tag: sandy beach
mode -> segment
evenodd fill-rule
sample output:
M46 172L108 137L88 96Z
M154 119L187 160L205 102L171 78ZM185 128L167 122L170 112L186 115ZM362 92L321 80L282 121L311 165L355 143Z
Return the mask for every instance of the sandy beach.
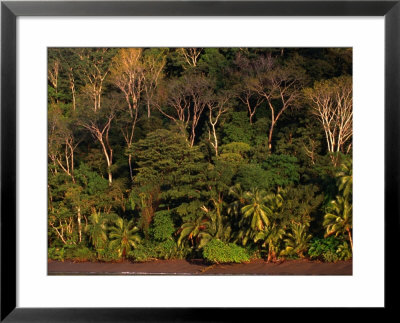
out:
M51 275L352 275L352 261L341 261L334 263L326 263L317 261L301 260L293 260L276 263L268 263L263 260L255 260L248 263L238 264L224 264L210 265L206 264L201 260L156 260L154 261L139 263L135 263L127 261L118 263L86 262L76 262L64 261L66 262L52 261L48 261L48 274Z

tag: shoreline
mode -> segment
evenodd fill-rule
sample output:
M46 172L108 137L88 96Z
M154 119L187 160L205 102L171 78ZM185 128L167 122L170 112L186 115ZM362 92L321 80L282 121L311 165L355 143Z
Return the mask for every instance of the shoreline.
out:
M212 265L206 264L200 260L157 260L146 262L132 262L128 261L120 262L86 262L58 261L48 260L48 275L302 275L331 275L335 276L340 275L352 275L352 260L346 261L339 261L335 263L327 263L319 261L312 261L304 259L298 260L290 260L274 263L268 263L264 260L258 259L248 263L230 264L216 264Z

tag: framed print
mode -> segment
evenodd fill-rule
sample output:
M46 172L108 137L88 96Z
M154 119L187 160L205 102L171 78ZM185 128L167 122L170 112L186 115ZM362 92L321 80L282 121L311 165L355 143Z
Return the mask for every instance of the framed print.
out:
M390 291L398 280L392 272L398 228L398 191L399 27L400 4L396 1L138 1L44 2L3 1L1 9L1 321L7 322L28 321L80 322L94 320L102 322L149 321L235 321L237 314L264 315L272 308L393 308ZM199 274L142 269L132 272L125 259L160 259L191 259ZM236 276L231 261L246 263L256 257L261 264L272 262L278 273L243 270ZM292 272L289 262L303 261L304 256L336 270ZM95 268L96 263L108 269L114 263L123 266L116 272ZM340 120L333 129L327 125L340 110ZM284 199L299 201L291 209L282 207ZM92 259L93 263L81 270L76 262ZM240 184L244 197L235 199ZM304 116L301 107L307 107L310 118ZM322 215L315 221L313 207ZM273 231L276 226L291 232ZM137 117L140 104L143 117ZM315 155L326 157L320 163ZM304 247L295 240L302 237Z

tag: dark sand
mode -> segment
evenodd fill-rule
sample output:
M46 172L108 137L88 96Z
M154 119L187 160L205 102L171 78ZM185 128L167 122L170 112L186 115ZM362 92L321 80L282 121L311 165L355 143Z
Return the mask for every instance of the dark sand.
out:
M195 275L199 274L204 275L296 275L352 275L352 261L340 261L336 263L325 263L317 261L299 260L286 261L279 263L267 263L262 260L255 260L249 263L241 264L230 264L208 265L199 260L185 261L187 260L159 260L142 263L123 262L119 263L85 262L71 262L67 261L63 262L53 261L48 261L48 274L51 275L150 275Z

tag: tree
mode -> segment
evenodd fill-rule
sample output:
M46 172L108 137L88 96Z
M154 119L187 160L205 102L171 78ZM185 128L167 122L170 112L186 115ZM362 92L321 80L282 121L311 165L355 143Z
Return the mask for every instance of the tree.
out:
M183 223L178 231L179 235L178 242L177 242L179 247L181 244L183 239L187 237L191 242L192 246L196 245L199 249L203 247L207 242L211 240L212 237L208 231L210 228L210 224L208 219L204 215L191 221Z
M286 233L287 237L284 241L286 244L286 248L283 254L289 254L293 252L297 254L300 258L304 258L304 252L306 252L308 248L312 235L308 233L308 229L309 225L305 224L299 223L292 221L290 225L290 231Z
M66 174L72 178L72 181L75 181L74 176L74 169L75 159L74 157L75 151L78 146L79 142L77 142L69 124L68 119L63 116L61 110L58 105L53 105L49 108L48 119L48 155L53 167L52 171L57 174L57 167L61 168Z
M246 192L244 197L248 204L242 207L241 210L244 219L249 218L251 219L250 224L250 229L256 231L262 231L265 227L270 225L270 220L271 210L266 204L270 196L264 191L260 191L257 189L253 189L252 191Z
M235 73L237 76L238 82L236 86L237 90L237 96L242 103L247 107L249 114L249 121L251 125L253 122L253 118L256 113L257 109L265 100L264 96L260 96L256 90L255 84L257 80L256 76L259 71L259 66L254 61L249 59L240 53L238 53L235 60L235 64L239 70Z
M199 57L202 52L202 48L178 48L177 51L183 58L185 62L185 63L189 65L189 67L196 67L198 62ZM184 68L186 68L185 65Z
M79 123L82 127L89 131L92 136L97 140L101 147L107 164L107 171L109 184L111 187L112 181L112 175L113 153L113 149L110 143L110 131L112 122L115 117L115 106L109 105L107 110L103 110L98 112L99 113L88 110L82 111L81 117Z
M216 130L216 126L222 115L228 111L230 107L229 103L233 95L226 91L218 95L214 98L211 98L207 105L209 112L209 123L211 127L213 140L211 140L211 133L209 130L209 141L215 151L215 155L218 156L218 150L219 146L218 143L218 139Z
M352 236L352 146L351 49L259 48L49 48L48 53L48 233L49 257L55 257L55 250L66 250L67 257L78 252L89 252L103 260L117 255L139 259L206 256L203 247L210 249L218 240L220 257L228 250L235 260L239 253L262 254L269 261L274 261L280 256L304 256L311 233L315 238L325 234L337 242L338 257L343 260L351 254ZM325 129L319 108L332 108L328 119L331 127ZM129 254L128 250L139 243L135 236L143 239L140 247ZM335 139L332 146L329 135Z
M171 79L162 91L161 91L156 104L157 109L166 117L174 121L180 127L183 134L188 127L189 129L189 137L188 141L192 148L194 144L196 135L196 128L199 122L203 112L209 101L212 94L210 81L203 76L195 74L191 75L185 74L181 79ZM172 108L170 112L165 106Z
M143 52L143 65L145 70L144 87L144 95L147 107L147 117L150 118L151 114L151 107L154 101L159 83L161 82L164 76L163 72L166 62L166 49L149 49Z
M313 114L318 118L324 130L325 134L328 151L331 153L348 153L351 149L351 141L353 130L352 125L353 113L352 90L352 78L349 76L343 76L323 81L315 82L314 87L304 90L305 95L311 104ZM337 165L337 159L334 159L334 165Z
M178 216L177 222L181 221L186 222L195 218L203 214L200 208L207 200L206 175L207 165L204 161L204 156L197 146L191 148L187 143L186 138L179 130L174 128L173 130L161 129L150 133L143 139L133 145L133 152L136 156L137 169L137 173L134 178L134 182L138 190L147 192L152 191L159 191L156 201L153 198L153 208L154 212L162 210L169 209L174 216Z
M229 169L221 169L222 164L218 164L208 171L209 182L208 180L208 186L210 194L208 206L204 205L201 208L210 220L210 232L213 238L226 242L230 239L232 230L229 219L226 215L224 195L228 188L226 182L233 176ZM215 177L219 175L219 178Z
M265 227L264 226L263 230L257 233L254 238L254 242L262 241L262 247L266 247L268 244L268 251L267 262L271 262L271 261L275 262L279 253L279 246L280 242L283 238L285 231L281 228L274 222L271 226Z
M118 251L119 257L125 258L128 252L133 248L137 247L141 240L140 235L137 233L139 230L134 224L133 220L128 221L127 219L117 218L113 226L111 227L109 236L111 241L109 245L111 249Z
M90 217L89 215L89 223L86 228L86 232L89 234L89 238L96 250L104 247L108 239L107 234L107 223L109 219L99 212L94 211Z
M65 197L66 191L69 185L71 185L71 178L64 173L57 173L49 177L48 186L48 216L49 238L49 242L52 241L56 244L61 240L62 245L72 245L76 244L78 240L75 229L75 209L71 206L69 202ZM51 237L55 234L55 238Z
M78 89L82 82L80 78L79 72L81 63L82 63L80 58L77 53L77 50L72 48L62 48L58 49L61 64L61 68L65 75L61 75L63 80L67 83L71 95L72 105L72 110L76 111Z
M285 65L281 65L269 55L265 57L261 56L255 61L257 74L251 85L251 90L256 92L260 96L265 99L270 110L271 116L271 122L268 137L268 147L271 153L272 149L272 142L274 129L278 121L285 111L294 106L296 102L300 97L301 91L300 91L304 78L302 69L294 67L290 62Z
M81 62L79 68L80 78L84 81L84 85L81 91L92 101L94 113L101 109L101 99L104 89L104 83L106 78L109 73L112 58L115 53L115 49L103 48L78 48L77 54Z
M48 73L48 80L50 83L54 90L54 103L58 103L59 99L58 94L59 82L59 78L61 70L61 64L58 52L50 49L49 52Z
M337 178L338 190L344 195L342 196L350 201L352 201L352 188L353 184L352 167L352 161L353 160L350 159L343 161L336 175Z
M133 142L134 134L139 112L139 105L142 93L145 89L145 69L141 60L142 58L142 49L138 48L125 48L119 50L117 54L113 59L113 65L111 70L112 80L122 93L127 104L128 110L128 121L126 121L125 115L120 119L121 129L128 151L131 147ZM132 154L128 152L128 161L131 180L133 179L132 166Z

